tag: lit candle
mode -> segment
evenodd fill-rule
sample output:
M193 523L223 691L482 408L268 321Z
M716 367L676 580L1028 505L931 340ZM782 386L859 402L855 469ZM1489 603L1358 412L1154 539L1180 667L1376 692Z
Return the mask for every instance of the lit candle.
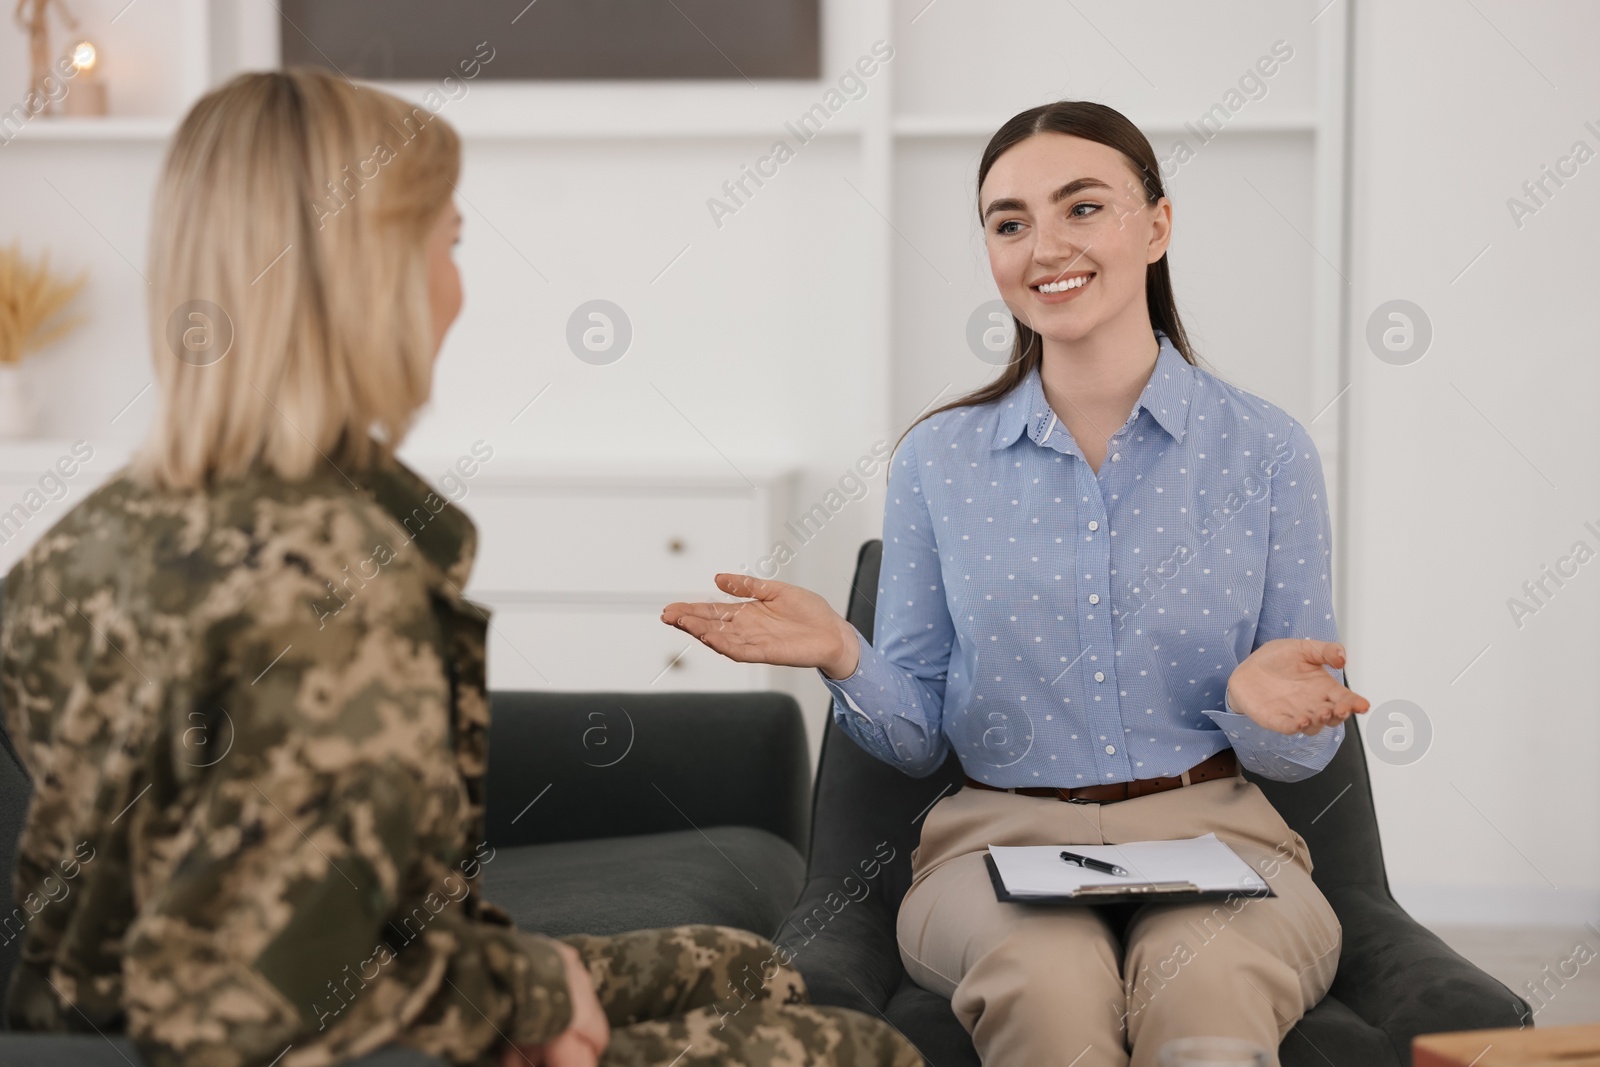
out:
M81 40L72 47L70 54L71 63L76 73L69 83L63 109L67 115L82 116L103 116L108 113L107 88L99 76L98 65L98 51L95 45L87 40Z

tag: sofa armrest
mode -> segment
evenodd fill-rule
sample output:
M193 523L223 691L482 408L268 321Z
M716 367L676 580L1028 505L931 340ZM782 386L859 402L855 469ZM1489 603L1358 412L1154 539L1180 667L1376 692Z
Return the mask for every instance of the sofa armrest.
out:
M862 1009L863 998L882 1012L905 975L896 940L896 919L877 883L856 881L848 891L840 877L815 877L809 880L792 912L771 940L794 955L793 964L805 978L812 1003ZM864 897L858 883L869 887Z
M486 832L491 846L501 847L734 825L762 828L790 842L803 855L808 845L811 789L808 747L800 708L790 695L774 692L672 693L493 691L486 790Z
M1412 1038L1420 1034L1531 1025L1531 1011L1526 1001L1448 946L1442 939L1412 918L1378 885L1346 885L1329 890L1327 896L1343 927L1344 939L1337 976L1330 992L1364 1020L1387 1034L1401 1063L1410 1063Z

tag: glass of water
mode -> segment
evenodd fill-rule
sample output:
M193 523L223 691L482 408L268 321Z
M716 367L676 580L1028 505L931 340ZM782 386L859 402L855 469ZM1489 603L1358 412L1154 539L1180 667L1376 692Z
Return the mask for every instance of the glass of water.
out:
M1250 1041L1229 1037L1196 1036L1173 1040L1162 1046L1158 1056L1159 1067L1268 1067L1272 1062L1267 1051Z

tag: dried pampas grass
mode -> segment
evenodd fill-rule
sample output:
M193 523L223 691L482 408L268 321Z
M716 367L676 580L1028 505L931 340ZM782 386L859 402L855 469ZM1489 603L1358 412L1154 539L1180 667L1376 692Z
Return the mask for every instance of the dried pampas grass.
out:
M83 314L64 317L62 313L87 282L87 271L70 280L51 271L47 251L36 261L25 260L17 244L0 249L0 365L17 365L29 354L58 340L85 320Z

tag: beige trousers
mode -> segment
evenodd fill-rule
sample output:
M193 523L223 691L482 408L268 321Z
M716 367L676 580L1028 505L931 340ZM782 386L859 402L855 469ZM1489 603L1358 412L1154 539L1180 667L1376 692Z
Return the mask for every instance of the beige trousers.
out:
M1342 942L1341 924L1310 876L1313 866L1305 841L1290 829L1259 788L1240 775L1111 803L1089 805L964 787L929 810L912 862L913 880L897 915L899 950L908 973L921 987L949 997L986 1067L1154 1067L1161 1045L1183 1035L1221 1035L1247 1038L1267 1050L1275 1067L1280 1041L1307 1010L1323 998L1333 981ZM1219 900L1187 904L1063 905L999 903L983 859L988 845L1105 844L1199 836L1213 831L1269 882L1276 897Z

